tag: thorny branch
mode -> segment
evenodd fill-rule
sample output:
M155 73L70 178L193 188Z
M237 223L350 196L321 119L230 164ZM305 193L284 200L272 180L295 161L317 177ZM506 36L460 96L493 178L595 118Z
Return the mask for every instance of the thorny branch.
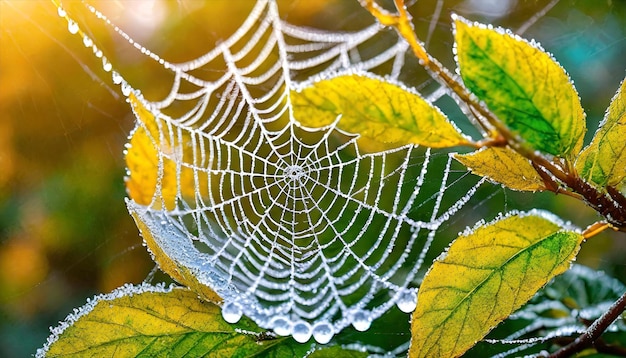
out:
M392 13L382 8L373 0L360 0L362 5L366 9L383 25L395 28L407 42L422 66L441 84L450 89L460 102L467 106L475 118L476 122L489 138L478 143L484 146L498 146L507 145L529 160L546 183L546 188L556 193L562 193L582 201L604 217L608 223L598 223L587 229L585 237L590 237L609 227L626 233L626 199L620 191L610 187L605 188L605 192L588 183L579 176L571 162L563 158L549 158L527 146L522 139L513 134L502 121L478 102L457 76L455 76L436 59L427 52L415 33L411 19L403 0L393 0L398 13ZM587 331L570 344L553 353L550 357L564 357L593 346L607 328L626 308L626 292L599 318L591 325Z

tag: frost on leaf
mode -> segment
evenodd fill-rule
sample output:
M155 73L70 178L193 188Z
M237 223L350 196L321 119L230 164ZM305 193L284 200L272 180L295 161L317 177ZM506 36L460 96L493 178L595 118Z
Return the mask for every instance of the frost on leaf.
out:
M413 357L456 357L461 355L481 339L499 323L533 297L535 293L555 276L567 270L580 247L583 237L580 233L566 229L549 214L537 210L527 213L513 213L495 222L477 227L474 231L465 233L457 238L451 245L447 253L435 262L425 277L420 289L418 298L419 304L412 316L411 329L412 334L409 355Z
M569 77L561 66L535 43L530 43L504 29L495 30L484 25L469 22L457 16L455 20L455 46L460 75L468 89L484 102L487 106L509 130L531 148L554 155L573 158L582 147L585 130L585 116L577 93Z
M623 80L607 111L606 115L592 141L580 154L575 164L580 176L590 182L603 186L610 185L622 190L625 183L626 173L626 142L624 139L626 135L626 80Z
M100 295L88 301L86 305L76 310L60 326L53 329L53 335L44 347L37 352L37 357L111 357L115 356L132 357L138 356L159 357L190 357L213 356L217 357L250 356L304 356L312 351L311 347L298 344L292 340L283 338L273 339L261 339L261 330L248 320L243 320L235 327L221 319L220 308L216 305L200 301L194 292L178 287L151 286L144 284L139 286L127 285L107 295ZM346 355L352 352L340 350Z
M170 95L159 101L150 101L113 71L113 77L129 100L138 121L127 148L129 198L126 203L157 262L168 273L206 298L216 293L223 299L222 315L227 322L236 322L245 315L262 328L272 329L278 336L292 336L297 342L315 341L326 344L341 330L350 325L360 331L369 329L371 322L393 307L410 313L416 305L416 290L434 235L471 197L485 180L471 176L446 154L439 155L430 149L408 144L385 150L364 150L360 137L341 128L341 113L320 127L302 126L291 99L294 93L312 82L312 76L321 81L341 74L377 71L395 77L401 70L406 47L399 38L372 57L360 52L379 31L377 24L356 33L332 34L298 28L281 20L274 1L259 1L237 33L208 53L186 63L170 63L144 48L139 49L175 75ZM131 41L118 27L114 29ZM454 194L447 188L456 184ZM180 107L191 109L181 114Z

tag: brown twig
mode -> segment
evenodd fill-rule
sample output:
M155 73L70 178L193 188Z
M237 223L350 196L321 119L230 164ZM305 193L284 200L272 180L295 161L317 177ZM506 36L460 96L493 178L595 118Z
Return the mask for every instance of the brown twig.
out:
M587 348L593 347L595 343L604 332L619 316L626 308L626 292L599 318L588 328L586 332L576 338L573 342L551 354L548 358L561 358L568 357Z

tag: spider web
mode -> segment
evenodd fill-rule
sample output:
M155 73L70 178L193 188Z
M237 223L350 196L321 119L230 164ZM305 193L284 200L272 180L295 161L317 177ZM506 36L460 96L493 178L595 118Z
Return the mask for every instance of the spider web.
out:
M467 178L467 170L453 170L453 160L447 155L435 155L430 149L411 146L372 152L362 146L358 136L336 128L340 118L324 128L308 128L301 125L290 103L291 94L320 80L343 74L385 73L390 82L402 73L407 45L391 31L382 32L377 24L354 33L330 33L293 26L280 19L275 1L259 0L239 30L209 53L186 63L170 63L137 43L93 7L88 8L130 43L175 75L170 93L160 101L150 101L116 72L112 72L113 82L120 85L125 96L133 95L154 116L159 136L150 138L158 151L159 175L151 204L142 205L128 198L128 210L146 224L160 248L175 262L184 267L223 298L223 318L232 324L245 315L279 335L291 335L301 343L313 337L318 343L326 343L349 324L361 332L368 329L372 321L394 306L407 313L416 306L416 292L435 234L472 196L484 181ZM167 160L176 163L176 203L171 209L161 193L164 185L163 168ZM193 171L194 196L185 196L181 172ZM87 35L83 35L86 46L102 59L105 71L113 68ZM383 38L388 45L369 57L365 50ZM150 131L138 114L136 130ZM70 32L78 33L78 25L68 18ZM223 72L201 71L208 68L222 68ZM456 184L455 195L446 189Z

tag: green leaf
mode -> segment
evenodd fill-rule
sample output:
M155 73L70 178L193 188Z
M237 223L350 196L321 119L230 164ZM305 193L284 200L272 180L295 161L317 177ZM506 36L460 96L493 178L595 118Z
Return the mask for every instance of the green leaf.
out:
M366 138L379 142L396 145L414 144L440 148L467 144L469 140L454 126L440 110L415 93L381 78L369 77L358 75L344 75L316 82L300 91L291 92L291 101L296 119L305 126L316 128L332 125L340 115L341 117L336 127L352 133L357 133Z
M529 213L514 214L487 225L483 225L471 232L464 234L455 240L444 257L436 260L424 280L418 292L418 304L412 318L410 357L455 357L461 355L483 337L495 326L524 304L542 287L556 275L565 271L578 251L583 238L581 234L563 229L543 212L533 211Z
M523 191L540 191L546 189L543 180L530 163L530 161L508 147L491 147L467 154L454 154L454 158L470 169L475 174L486 177L511 189Z
M365 358L370 355L366 352L350 350L345 349L339 346L332 346L330 347L324 347L315 351L306 357L311 358L326 358L330 357L345 358Z
M261 329L244 317L236 326L223 321L219 306L199 300L196 293L182 288L165 289L157 286L141 285L143 286L126 286L108 295L98 297L69 317L61 327L62 332L48 340L53 343L48 347L46 357L111 357L116 356L133 357L137 356L148 357L248 357L252 356L275 357L303 356L311 349L311 345L300 344L291 338L264 336ZM44 355L45 348L37 354Z
M472 24L457 16L455 20L455 36L457 60L461 76L467 88L486 104L489 109L516 135L531 148L555 155L569 158L579 152L582 146L585 129L585 117L578 95L565 71L552 57L537 46L526 41L503 30L495 30L480 24Z
M600 186L610 186L619 187L623 186L626 174L626 80L623 80L608 109L605 117L589 146L582 151L576 162L576 168L581 177Z

